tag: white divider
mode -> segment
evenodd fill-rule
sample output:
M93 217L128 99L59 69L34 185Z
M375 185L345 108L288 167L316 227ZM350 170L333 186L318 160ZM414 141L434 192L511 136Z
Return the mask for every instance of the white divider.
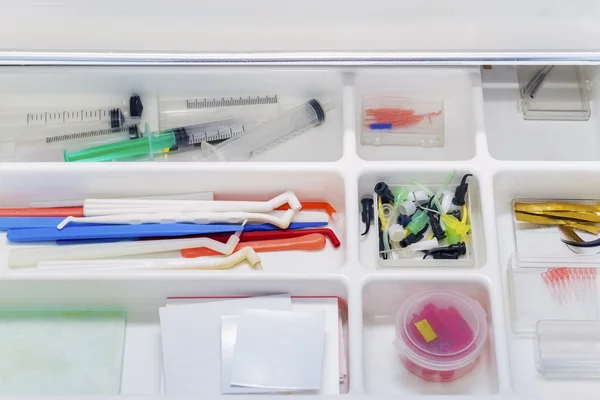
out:
M287 291L302 296L338 296L348 301L350 386L349 397L383 398L389 395L413 398L427 394L514 398L520 394L591 393L599 389L598 382L553 384L540 381L532 364L533 352L530 339L515 338L508 325L507 288L504 276L512 239L508 216L512 197L539 197L598 198L600 164L587 162L551 162L528 151L512 150L503 142L519 138L510 131L504 139L501 133L508 117L489 118L487 89L482 89L479 68L412 68L294 69L261 67L251 68L110 68L72 69L73 76L59 69L45 68L38 70L12 68L0 70L0 107L13 98L23 102L39 94L46 97L70 81L65 98L105 87L107 95L118 87L122 96L136 90L143 94L171 86L186 93L187 87L231 90L283 89L305 95L330 95L341 101L331 122L305 138L298 138L252 163L203 164L197 163L110 163L106 164L22 163L0 163L0 206L23 206L30 202L62 198L94 197L107 192L129 196L213 190L216 198L266 200L286 190L293 190L301 200L328 201L337 209L342 222L332 225L343 246L309 254L261 254L265 271L251 271L242 268L230 271L143 272L78 276L66 273L16 272L6 267L7 242L0 242L0 305L85 305L124 306L131 312L127 346L125 356L124 394L160 395L160 346L157 308L169 296L235 296ZM472 206L474 263L472 268L429 268L416 263L405 268L376 269L376 231L361 239L360 198L372 196L371 189L378 180L439 184L451 169L474 175L470 185ZM425 384L406 374L395 354L392 319L401 300L422 286L456 289L474 296L487 311L490 330L485 353L472 375L452 384ZM443 93L455 93L463 101L453 114L457 123L451 147L439 149L405 148L369 148L360 144L356 129L359 118L356 113L360 91L371 87L401 90L403 85L433 93L438 85ZM30 78L40 87L20 96L21 83ZM561 160L576 161L573 144L567 143ZM538 142L548 151L558 151L561 141ZM587 160L599 160L586 148ZM321 135L330 135L330 141L320 142ZM504 102L499 112L509 112Z

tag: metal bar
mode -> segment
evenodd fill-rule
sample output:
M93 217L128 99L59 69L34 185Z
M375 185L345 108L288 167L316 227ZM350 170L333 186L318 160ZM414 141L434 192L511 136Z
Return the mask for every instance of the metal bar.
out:
M600 50L584 52L424 52L280 52L258 53L163 53L107 52L38 52L32 51L22 52L0 51L0 65L169 65L279 65L284 64L295 65L318 66L330 65L341 66L376 65L420 65L424 64L439 65L479 65L484 64L499 65L503 64L542 65L550 64L561 65L585 64L594 65L600 64Z

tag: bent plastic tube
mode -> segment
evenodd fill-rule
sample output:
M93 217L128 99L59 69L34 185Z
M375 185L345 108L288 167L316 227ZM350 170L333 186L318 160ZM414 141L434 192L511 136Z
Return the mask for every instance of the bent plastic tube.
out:
M323 234L310 234L308 235L299 237L282 239L277 239L258 241L251 241L239 243L235 250L248 246L251 247L257 252L273 252L280 251L303 250L320 250L324 248L326 244L326 240ZM192 249L185 249L180 252L185 258L189 258L218 255L214 250L204 248L196 248Z
M84 202L84 216L100 216L121 214L142 213L181 212L239 212L266 213L274 210L283 205L287 205L290 210L297 211L303 207L293 191L287 191L277 196L270 200L262 202L250 201L200 201L178 200L153 200L119 199L89 199Z
M180 250L193 247L208 247L222 254L228 255L233 253L239 241L240 231L229 238L226 244L209 238L200 238L130 242L126 242L99 244L88 244L64 246L17 248L10 250L8 261L9 267L14 268L32 267L41 262L48 261L83 260L88 260L137 255Z
M334 232L328 228L300 229L277 230L263 231L250 231L255 225L246 225L244 232L243 231L240 237L240 242L267 240L290 238L299 237L317 233L328 237L333 247L338 249L341 245L341 242ZM220 241L225 242L229 236L222 233L212 233L205 236Z
M311 202L301 201L302 209L305 210L325 210L330 217L335 221L339 221L339 217L337 213L336 209L327 202ZM286 210L290 208L290 205L285 204L277 208L277 210Z
M252 248L247 246L238 250L234 253L225 257L217 258L211 258L189 259L184 258L162 259L134 259L112 260L65 261L58 261L42 262L38 263L37 268L41 270L53 270L84 271L84 272L132 270L146 269L153 270L226 270L234 267L242 262L247 260L253 269L262 269L260 262L260 258Z
M214 223L241 223L246 221L270 223L282 229L286 229L290 224L295 213L293 210L287 210L281 218L269 214L259 213L235 212L197 212L183 213L179 212L169 213L131 214L113 215L90 217L68 217L56 227L60 230L70 223L120 224L136 225L147 223L167 223L165 224L180 223L209 224Z

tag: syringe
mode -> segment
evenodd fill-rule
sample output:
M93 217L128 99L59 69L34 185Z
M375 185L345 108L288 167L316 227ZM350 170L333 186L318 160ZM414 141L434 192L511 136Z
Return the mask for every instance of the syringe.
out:
M281 112L281 106L277 95L257 95L253 96L211 97L194 97L179 99L159 99L159 117L160 129L170 129L176 127L232 118L250 119L254 121L266 121Z
M176 113L191 112L206 109L233 107L256 106L272 104L278 104L278 99L277 95L267 95L263 96L250 96L228 97L216 97L194 98L190 98L178 100L160 100L161 113Z
M68 162L89 161L110 161L125 159L139 158L143 156L151 158L153 155L197 146L206 141L216 144L242 134L247 130L245 121L238 119L225 120L187 126L173 129L154 132L150 132L148 124L146 126L144 136L137 139L121 141L114 143L91 147L75 152L64 150L64 160Z
M61 161L64 149L71 152L76 151L92 146L126 140L136 139L143 136L137 125L119 128L112 128L66 134L33 137L21 136L8 140L0 141L0 151L6 159L10 159L16 161Z
M26 109L16 112L0 114L0 126L5 127L44 127L54 126L62 124L98 124L110 128L120 128L125 126L138 124L140 120L143 110L143 105L139 96L135 95L130 97L129 102L129 110L119 107L78 108L74 109L66 109L60 108L54 109L50 108L37 110L31 109Z
M325 121L326 113L333 108L333 104L326 103L324 107L317 99L312 99L307 102L285 112L237 137L216 146L204 142L201 146L205 161L244 161L252 158L274 146L288 140L321 124Z

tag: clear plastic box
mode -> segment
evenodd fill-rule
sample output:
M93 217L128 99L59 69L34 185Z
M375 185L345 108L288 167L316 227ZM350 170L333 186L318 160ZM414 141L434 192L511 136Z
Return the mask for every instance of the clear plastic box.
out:
M545 378L600 378L600 321L571 321L567 322L559 320L542 320L537 323L534 344L535 361L538 372Z
M517 221L514 209L514 204L518 202L530 203L543 202L570 202L582 204L593 204L594 200L519 199L515 199L512 204L516 258L523 263L524 266L534 266L545 265L549 262L576 263L591 263L600 261L600 247L581 250L581 254L573 251L566 245L561 242L561 238L565 238L558 226L544 225L537 225L527 222L523 222ZM599 238L593 234L577 230L577 234L585 241L589 241Z
M465 200L468 213L467 223L471 225L471 232L465 237L466 250L466 254L455 260L435 260L430 258L423 260L422 257L423 253L415 252L414 257L406 258L392 258L384 259L377 251L378 266L386 268L389 267L411 267L418 265L421 267L432 267L447 268L451 267L462 268L471 268L474 264L473 239L472 228L473 230L472 218L473 212L471 206L471 189L469 189L466 194ZM381 230L381 223L377 214L378 195L373 193L374 197L375 213L375 227L378 234ZM408 187L412 187L411 183L404 184L387 184L393 192L395 188ZM445 190L454 193L458 185L456 184L449 184ZM428 185L426 187L435 193L442 185Z
M597 264L582 264L575 268L561 263L523 263L513 256L509 259L508 272L508 293L512 326L513 331L518 334L533 334L537 322L541 320L561 320L565 321L582 320L598 320L598 314L597 281L595 277L597 270ZM568 274L560 273L566 269Z
M486 312L478 302L459 292L440 290L424 290L416 293L403 302L396 316L396 338L395 345L399 352L403 363L409 371L427 381L438 382L450 382L463 376L473 369L487 338L487 329Z
M361 136L361 144L366 145L396 145L407 146L440 147L444 146L444 113L443 100L428 100L412 98L385 96L364 96L363 101Z
M518 73L519 88L521 99L519 105L525 120L551 120L586 121L590 118L591 112L589 97L590 82L585 77L581 68L577 66L554 66L544 72L542 66L518 66ZM533 81L540 77L540 72L543 76L537 85ZM537 86L536 90L527 92L532 86Z

